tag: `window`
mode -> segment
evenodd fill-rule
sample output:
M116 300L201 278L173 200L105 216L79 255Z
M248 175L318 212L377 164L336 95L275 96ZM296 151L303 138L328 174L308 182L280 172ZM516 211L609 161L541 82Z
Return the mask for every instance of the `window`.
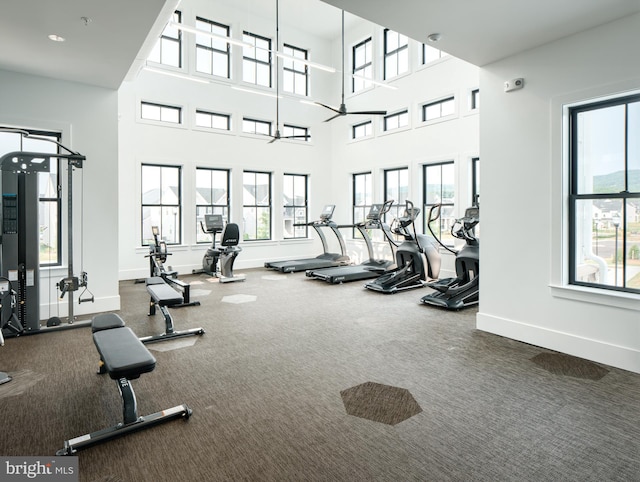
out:
M385 197L383 201L394 200L394 203L386 216L398 217L403 214L409 190L409 173L408 168L384 170L384 187Z
M373 79L372 48L372 39L369 38L354 46L352 50L353 62L352 71L353 75L352 86L352 90L354 93L363 90L372 86L372 83L368 79Z
M479 206L480 198L480 172L479 168L480 158L472 158L472 202L474 206Z
M284 238L306 238L308 235L308 227L306 224L308 220L307 201L307 176L303 175L285 174L283 180L284 230L283 228Z
M283 57L283 91L308 96L308 66L303 63ZM283 49L283 53L289 56L302 59L307 61L308 55L308 51L299 48L284 44Z
M423 198L424 202L423 217L425 232L428 232L427 223L429 211L433 205L442 204L439 222L433 223L431 227L442 242L448 245L453 245L454 241L452 236L450 230L456 217L454 212L455 206L455 174L453 161L432 164L423 165Z
M640 95L633 95L569 108L570 164L569 201L569 283L635 293L640 293L640 195Z
M196 110L196 126L201 127L225 130L230 130L231 116L226 114L221 114L200 110Z
M267 135L271 135L271 122L266 121L262 121L248 118L243 118L243 127L242 131L245 133Z
M243 34L243 42L253 45L250 47L243 47L243 81L262 86L271 87L271 40L245 31Z
M141 104L141 118L143 119L178 124L182 123L182 109L178 107L146 102L142 101Z
M198 243L205 242L211 242L211 235L203 232L201 228L200 222L204 222L204 214L220 214L229 222L229 171L224 169L200 168L196 168L196 240Z
M371 136L372 134L372 121L368 121L358 124L352 126L352 139L358 139Z
M450 97L438 101L429 103L422 106L422 122L430 121L451 115L455 113L455 97Z
M472 89L470 93L470 100L469 98L470 103L469 108L470 106L470 110L474 110L479 109L480 106L479 89Z
M230 44L222 39L215 39L208 36L196 34L196 71L226 78L230 78ZM202 18L196 16L196 29L208 32L224 37L230 37L230 27L225 25Z
M168 25L162 33L150 55L148 60L165 65L180 68L182 67L182 57L181 53L182 37L182 32L176 28ZM181 23L181 12L175 11L172 17L172 22Z
M265 172L243 171L243 208L244 240L266 240L271 239L271 173Z
M353 174L353 224L364 222L373 202L373 193L372 176L371 172L367 172L363 173ZM353 238L360 236L362 235L355 227L353 230Z
M142 245L148 245L153 243L152 226L158 226L160 233L161 239L168 244L179 244L181 240L181 168L177 166L170 166L147 164L142 164L141 181L141 194L142 226L141 241Z
M448 56L448 54L438 49L432 47L422 43L422 64L425 65L429 63L433 62L441 58Z
M408 114L408 110L403 111L385 116L383 122L383 128L384 132L408 126L409 117Z
M286 137L289 136L298 136L292 139L293 140L308 142L310 137L308 128L284 124L283 131L282 135Z
M51 159L49 172L38 172L38 199L39 203L38 214L39 234L40 238L39 247L39 265L44 266L52 266L61 265L61 253L62 249L61 234L61 222L62 194L59 188L61 184L59 159ZM0 156L12 151L38 152L52 154L60 152L57 145L46 140L24 137L18 132L0 132ZM41 131L29 129L21 129L29 132L29 134L59 142L62 136L58 133Z
M384 29L384 79L390 79L409 71L409 60L408 37L388 29Z

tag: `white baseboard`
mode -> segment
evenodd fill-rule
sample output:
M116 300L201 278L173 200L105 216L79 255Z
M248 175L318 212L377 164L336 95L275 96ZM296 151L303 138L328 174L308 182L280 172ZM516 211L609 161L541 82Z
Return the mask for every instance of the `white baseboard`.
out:
M542 327L503 318L479 312L476 317L476 328L480 330L574 356L601 363L640 374L640 351L626 347L615 345L598 340L590 339L573 334L556 331Z

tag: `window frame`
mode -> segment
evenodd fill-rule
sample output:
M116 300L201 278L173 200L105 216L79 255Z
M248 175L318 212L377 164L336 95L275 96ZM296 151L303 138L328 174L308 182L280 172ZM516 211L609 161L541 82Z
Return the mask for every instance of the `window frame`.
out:
M355 224L366 221L366 217L372 206L374 197L373 186L373 175L371 171L352 173L352 224ZM365 186L364 199L364 203L358 203L357 195L358 195L357 185L359 176L365 176L364 181ZM352 230L352 238L362 237L360 232L355 226ZM361 211L362 216L357 216L355 211Z
M373 44L372 37L369 37L358 43L352 47L352 93L355 93L363 91L373 86L371 81L355 77L358 76L373 79ZM357 53L359 48L365 48L364 52L365 62L362 64L356 65ZM362 87L356 89L356 83L358 82L362 83ZM369 68L372 74L370 76L364 75ZM367 62L367 48L370 53L370 60Z
M150 57L158 47L158 60L148 59L151 61L164 66L175 68L182 69L183 65L182 41L183 37L182 29L177 29L177 39L166 34L167 30L173 28L167 25L164 29L157 41L158 42L152 51ZM163 62L162 55L164 42L177 43L177 50L178 54L177 65L170 63ZM172 15L171 20L176 23L182 23L182 11L176 10Z
M399 111L383 116L382 122L383 132L385 133L394 132L400 130L405 129L409 127L409 109L404 109ZM396 127L389 128L389 120L393 119L398 118L398 126ZM400 122L403 117L406 118L406 124L401 126Z
M371 137L373 136L373 120L368 120L351 126L351 140L359 140ZM365 127L364 131L365 131L364 135L356 136L357 129L361 127ZM365 132L370 129L369 133ZM369 127L369 129L366 128Z
M199 35L195 35L195 66L194 68L196 72L214 76L221 78L231 79L231 45L229 42L225 42L226 46L226 50L221 50L213 46L215 39L207 37L208 45L199 44L198 39ZM209 29L204 31L213 32L213 28L216 27L226 30L226 37L231 37L231 27L227 25L202 17L196 16L196 28L203 30L198 28L198 22L208 25ZM226 75L219 75L214 73L214 54L220 54L226 56ZM198 53L199 49L208 53L210 57L210 71L202 70L198 70Z
M399 211L403 210L406 205L406 201L409 197L411 184L408 166L394 168L384 169L383 174L383 194L384 192L383 202L386 202L390 200L389 195L389 174L393 172L399 172L397 188L398 194L398 199L394 199L394 203L385 215L385 222L387 222L387 217L393 214L395 218L399 218L402 213ZM407 174L406 194L403 200L401 197L401 191L403 186L401 183L401 177L400 172L404 170Z
M307 127L297 126L290 124L283 124L283 130L282 135L283 137L292 136L306 136L304 139L300 138L291 138L285 140L296 142L309 142L311 137L309 131L311 130Z
M283 198L284 196L286 179L288 177L292 178L294 195L293 199L295 200L295 178L304 178L304 205L292 204L288 204L283 200L283 211L289 208L293 208L295 212L299 209L304 209L304 220L305 226L298 226L293 228L294 236L285 236L286 231L284 228L284 224L285 220L283 215L283 239L304 239L308 238L308 228L307 224L309 219L308 212L308 199L309 175L303 174L283 173ZM301 230L305 233L299 237L295 235L297 230ZM297 217L294 213L294 224Z
M283 65L283 91L307 97L309 96L309 68L307 64L298 62L294 60L286 58L282 59ZM295 52L302 52L305 56L301 58L308 61L308 50L303 49L289 44L283 43L283 53L292 57L295 57ZM296 87L297 83L296 80L301 74L304 78L304 94L301 94L296 91ZM286 90L286 77L291 75L292 79L293 91ZM300 63L303 67L303 71L295 69L296 63ZM286 67L289 63L292 67ZM287 49L292 50L289 53Z
M200 210L204 207L205 211L201 214L222 214L223 218L229 222L230 210L230 169L204 167L196 167L195 172L196 179L195 190L198 191L197 181L198 177L198 171L208 171L213 179L213 172L222 172L226 174L226 196L225 203L197 204L197 198L195 206L196 208L196 244L202 244L211 242L211 239L203 240L198 239L203 235L200 224L199 215ZM215 187L212 179L210 186L211 192L211 199L214 200L213 192Z
M248 117L243 117L242 124L242 133L245 134L259 136L265 136L263 135L272 136L272 122ZM268 133L266 134L259 132L257 132L255 128L258 125L264 125L268 126ZM245 123L254 123L254 131L249 131L245 130Z
M217 131L231 131L231 115L227 114L214 112L202 109L196 109L194 119L194 127L204 129L209 129ZM212 122L210 126L199 125L197 120L199 115L205 115L210 116L211 120L213 120L213 117L218 117L226 119L227 127L225 128L214 127Z
M140 101L140 120L159 123L163 125L169 125L178 126L183 125L183 108L179 106L175 106L156 102L146 101ZM158 107L160 110L160 115L158 119L148 117L144 117L144 106L154 107ZM168 120L163 120L162 117L163 110L176 111L178 114L179 121L175 122Z
M160 207L161 210L166 207L173 208L177 207L176 238L175 242L171 242L165 241L167 245L180 245L182 242L182 205L183 199L182 194L182 166L178 165L151 163L141 163L141 171L140 212L140 230L141 228L140 236L141 246L148 246L145 243L146 240L151 240L151 238L145 238L144 227L144 211L145 207ZM159 191L162 192L162 175L163 169L177 169L178 175L178 183L177 204L166 204L162 203L162 196L160 196L160 202L156 204L147 204L143 202L144 194L142 187L142 180L144 177L144 167L160 167L160 182ZM162 225L162 216L161 214L159 227L161 235L165 232Z
M273 237L273 173L268 171L247 170L243 170L243 222L246 226L245 208L252 208L256 209L261 208L268 207L269 218L268 229L268 237L264 238L254 238L252 239L247 237L247 230L243 228L243 240L247 242L264 241L270 241ZM268 204L257 204L257 199L255 204L247 204L245 199L244 178L245 174L251 174L255 175L262 174L268 176ZM256 215L256 223L255 227L256 237L258 232L258 218ZM254 188L257 184L254 179Z
M248 31L243 31L243 41L253 45L253 47L243 47L242 52L242 58L243 62L242 67L242 80L247 83L258 86L271 88L273 83L273 66L272 43L272 39L267 37L252 33ZM258 82L258 65L264 65L268 66L268 85ZM248 62L253 63L255 81L253 82L246 80L244 74ZM256 53L255 53L258 49L267 51L268 58L268 62L263 61L258 59ZM268 49L264 49L256 46L257 39L268 42ZM252 49L255 55L251 57L247 57L247 50Z
M569 286L593 288L604 294L614 292L619 292L629 294L640 294L640 288L631 288L627 286L627 239L628 224L627 205L630 200L637 200L640 206L640 189L636 192L629 192L629 143L634 140L630 136L628 108L630 104L640 103L640 93L632 93L569 106L567 111L568 131L568 175L567 179L568 223L568 244L566 266L568 267L567 280ZM591 193L579 193L579 175L580 171L578 151L579 136L578 131L579 124L578 119L578 114L624 105L624 184L624 188L621 192ZM621 207L620 224L615 227L616 241L614 256L615 263L614 274L615 284L605 284L601 282L591 282L578 279L578 237L576 231L580 228L579 224L580 220L577 211L577 204L581 201L597 201L600 200L620 200ZM622 272L621 281L623 286L618 286L618 263L621 264ZM617 261L617 251L621 251L621 261ZM617 247L622 244L621 250ZM620 244L617 239L622 239Z
M383 79L388 80L396 78L410 71L409 62L409 38L388 28L383 29ZM393 34L398 36L398 47L392 50L388 50L389 42L389 34ZM396 74L392 76L388 76L388 62L391 62L393 58L395 58L396 70ZM400 72L400 63L401 55L406 57L407 70ZM403 36L407 42L401 45L400 41Z
M437 100L433 100L422 104L420 110L421 114L421 122L426 124L438 122L452 118L456 113L456 99L455 95L451 95L444 97ZM427 118L427 111L429 107L439 106L439 114L437 117ZM453 106L453 112L443 115L443 105L448 103L451 102Z
M423 204L423 232L428 233L428 213L432 206L439 203L428 203L428 192L429 180L427 174L428 168L440 167L440 177L439 181L440 189L440 203L443 208L449 208L452 217L445 218L444 213L445 209L441 209L439 221L439 226L440 238L443 243L453 246L453 241L446 243L441 234L449 231L451 226L455 220L456 198L455 167L455 160L448 160L436 162L423 164L422 180L423 188ZM454 169L453 175L454 179L453 186L454 193L453 197L454 201L446 203L442 202L444 198L443 193L443 170L444 166L451 167Z

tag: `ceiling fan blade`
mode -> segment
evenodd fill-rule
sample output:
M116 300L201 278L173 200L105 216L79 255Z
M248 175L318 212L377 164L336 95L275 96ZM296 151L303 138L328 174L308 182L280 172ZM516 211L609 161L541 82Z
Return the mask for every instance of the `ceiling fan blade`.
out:
M367 115L386 115L387 113L387 111L356 111L354 112L348 112L348 114Z
M281 138L286 139L307 139L311 137L310 135L291 135L289 136L281 136Z
M337 109L322 103L316 101L315 104L319 105L328 109L339 114L342 113Z
M338 112L337 114L325 120L324 122L328 122L338 117L345 115L344 113Z

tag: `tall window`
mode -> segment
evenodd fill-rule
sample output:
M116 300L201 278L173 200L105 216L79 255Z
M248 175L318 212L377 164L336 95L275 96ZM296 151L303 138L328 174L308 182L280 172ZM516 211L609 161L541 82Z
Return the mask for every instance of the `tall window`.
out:
M200 223L204 221L204 214L221 214L225 220L229 221L229 171L224 169L196 168L196 238L197 242L211 242L211 235L203 232Z
M182 109L178 107L142 101L141 104L141 118L143 119L176 124L182 123Z
M386 216L398 217L403 215L409 190L409 172L408 168L400 168L396 169L384 170L384 187L385 197L383 201L394 200L394 203Z
M38 218L40 242L39 247L39 262L41 266L52 266L61 264L61 224L62 194L58 188L61 184L60 173L60 159L51 159L49 172L38 172ZM58 146L52 142L39 139L24 137L19 133L9 132L0 132L0 156L13 151L38 152L52 154L59 153ZM21 130L27 130L30 134L60 142L61 137L59 133L25 129Z
M196 110L196 126L224 130L230 130L231 126L231 116L227 114L222 114L200 110Z
M271 87L271 67L272 63L271 48L271 39L259 36L245 31L243 34L243 41L251 45L251 47L243 47L243 81L262 86Z
M430 121L451 115L455 113L455 99L453 96L438 101L427 103L422 106L422 120L425 122Z
M424 65L435 61L441 58L448 56L447 53L435 48L425 44L422 44L422 64Z
M230 44L222 39L216 39L203 35L196 35L196 71L218 76L226 78L230 78ZM224 37L230 37L230 27L226 25L214 22L200 17L196 17L196 29L208 32Z
M472 201L473 205L479 206L480 200L480 158L472 158Z
M442 242L449 245L453 245L453 239L450 230L455 220L455 173L453 161L432 164L423 165L423 198L424 202L423 217L425 232L428 232L427 223L429 211L433 205L442 204L439 221L435 222L431 226L434 232L438 235Z
M286 58L283 58L283 91L308 96L308 66L301 62ZM305 60L309 57L307 51L290 45L284 44L283 49L283 53L289 56Z
M150 61L179 68L182 67L182 32L176 28L168 25L162 33L148 59ZM181 12L175 11L171 20L176 23L181 23Z
M354 93L370 87L372 84L369 79L373 79L373 67L372 60L373 56L372 51L372 39L368 38L353 47L352 52L352 59L353 57L352 68L353 77L352 86L352 90Z
M409 71L409 60L408 37L388 29L384 29L384 79L390 79Z
M640 292L640 95L633 95L569 108L570 162L569 201L569 280L570 284L583 285L636 293Z
M367 121L352 126L352 139L358 139L371 136L373 132L372 131L372 121Z
M371 172L353 174L353 224L364 222L373 202L373 191L372 176ZM361 236L360 232L356 229L353 229L353 237Z
M470 91L469 106L470 110L474 110L479 109L480 105L480 93L479 89L474 89Z
M271 135L271 122L247 118L243 118L243 126L242 130L244 133L257 134L267 135Z
M181 168L177 166L171 166L147 164L142 164L141 179L141 230L141 245L148 245L153 243L152 226L158 226L160 233L161 239L168 244L179 244L181 240Z
M271 239L271 173L265 172L243 171L243 210L244 240L266 240Z
M307 205L308 201L307 194L307 175L285 174L283 179L284 231L284 238L306 238L308 235L308 227L306 224L308 221L308 212Z
M408 126L409 120L408 110L403 111L399 112L385 116L383 120L383 128L384 132L393 130Z

